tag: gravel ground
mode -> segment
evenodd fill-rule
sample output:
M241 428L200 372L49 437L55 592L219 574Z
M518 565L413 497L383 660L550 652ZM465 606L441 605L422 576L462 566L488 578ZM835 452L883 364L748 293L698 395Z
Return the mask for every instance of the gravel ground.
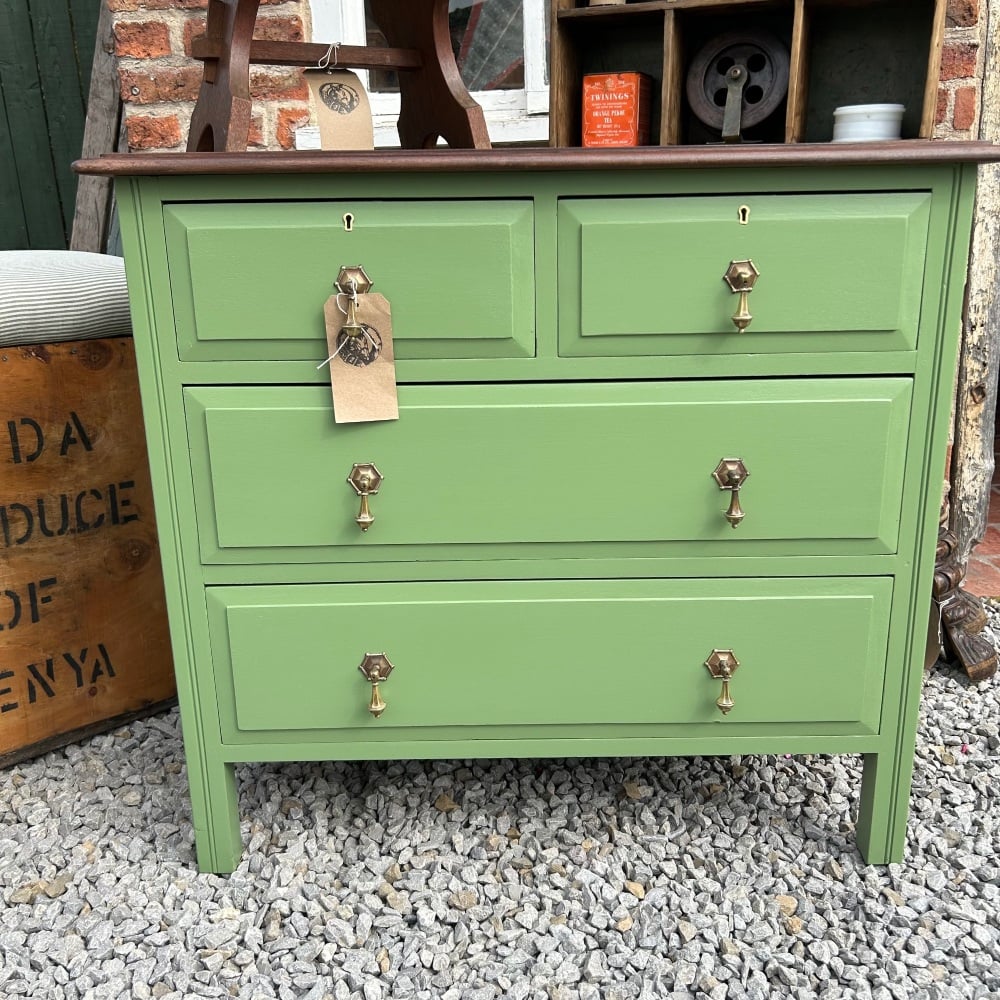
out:
M884 868L865 867L854 849L853 820L860 784L860 762L854 757L775 757L245 766L239 769L247 853L229 879L196 873L177 714L167 713L0 773L0 997L95 998L277 997L310 1000L425 998L576 1000L669 997L942 999L1000 997L1000 735L1000 683L970 686L957 671L941 666L926 677L906 862Z

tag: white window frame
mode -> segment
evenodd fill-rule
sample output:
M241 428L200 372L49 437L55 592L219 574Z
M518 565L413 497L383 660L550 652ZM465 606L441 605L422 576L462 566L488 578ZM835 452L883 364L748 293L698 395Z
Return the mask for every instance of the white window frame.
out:
M545 80L546 43L545 38L545 0L523 0L525 88L518 90L496 90L475 92L471 95L483 108L491 141L495 143L524 142L545 142L548 137L549 88ZM317 42L366 45L366 30L363 0L311 0L313 37ZM399 111L399 95L391 93L373 93L369 90L377 148L400 145L396 128ZM300 149L319 149L320 145L318 128L309 126L296 131L296 147ZM367 89L369 84L367 71L358 72Z

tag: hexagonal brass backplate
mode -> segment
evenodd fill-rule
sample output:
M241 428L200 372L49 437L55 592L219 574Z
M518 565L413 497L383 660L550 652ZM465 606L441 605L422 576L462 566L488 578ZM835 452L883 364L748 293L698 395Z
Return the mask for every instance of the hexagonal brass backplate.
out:
M374 684L384 682L393 670L393 666L384 652L379 654L370 653L366 654L358 669L368 681Z
M734 459L722 459L712 474L720 489L729 490L739 488L749 476L748 468L740 458Z
M723 279L734 293L752 290L761 272L750 259L741 261L732 261L724 275Z
M373 286L373 282L366 273L362 265L341 266L336 282L337 287L343 294L350 294L353 285L353 290L359 295L369 292Z
M347 481L359 496L377 494L383 479L382 475L373 463L360 463L353 466Z
M713 678L719 679L732 676L740 664L732 649L714 649L705 664Z

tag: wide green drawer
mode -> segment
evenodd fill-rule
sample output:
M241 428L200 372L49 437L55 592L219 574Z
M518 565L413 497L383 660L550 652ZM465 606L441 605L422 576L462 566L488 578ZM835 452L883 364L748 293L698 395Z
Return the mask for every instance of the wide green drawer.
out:
M916 346L931 195L898 192L566 200L559 203L559 337L561 355L611 356L908 351ZM722 279L731 261L751 260L760 273L747 304L754 319L741 335L731 321L740 300Z
M435 730L485 727L538 737L538 727L688 724L837 724L845 734L878 732L892 584L889 578L820 579L539 581L218 587L208 589L209 621L224 740L248 733L353 729L359 739L399 738L399 728L419 730L430 739L443 735ZM371 687L358 668L367 653L386 654L394 669L379 690L388 707L378 720L368 712ZM722 687L704 665L715 649L731 650L738 662L730 687L735 706L725 717L716 706Z
M399 421L338 426L333 419L329 390L322 387L195 387L185 391L201 550L203 562L415 559L410 547L422 547L419 558L456 558L455 547L478 546L477 559L503 556L484 547L539 545L582 543L699 541L735 554L745 543L769 541L777 553L796 541L854 542L853 552L880 553L895 551L903 486L911 381L902 377L715 382L401 386ZM742 459L749 473L740 498L747 517L735 531L724 517L730 498L712 476L721 459ZM379 493L370 500L376 522L363 534L354 521L360 504L347 479L355 463L373 463L384 478Z
M391 304L396 358L487 358L535 355L533 209L530 200L436 201L253 202L173 204L163 210L179 357L183 360L315 360L317 365L327 356L323 309L342 265L360 265Z

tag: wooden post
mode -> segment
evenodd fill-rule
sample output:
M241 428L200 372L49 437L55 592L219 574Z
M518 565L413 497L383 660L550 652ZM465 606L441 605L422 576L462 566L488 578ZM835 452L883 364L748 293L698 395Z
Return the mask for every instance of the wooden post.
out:
M994 464L994 430L997 408L997 382L1000 363L1000 199L1000 166L981 165L971 253L966 316L957 389L954 440L951 471L951 508L949 526L958 538L958 561L964 566L973 547L985 534ZM996 143L1000 139L1000 3L989 3L979 138Z
M116 64L111 13L106 3L102 2L99 16L87 107L82 153L82 158L92 158L115 151L119 130L121 103ZM70 245L71 251L104 252L107 245L112 196L111 178L84 175L79 177Z

